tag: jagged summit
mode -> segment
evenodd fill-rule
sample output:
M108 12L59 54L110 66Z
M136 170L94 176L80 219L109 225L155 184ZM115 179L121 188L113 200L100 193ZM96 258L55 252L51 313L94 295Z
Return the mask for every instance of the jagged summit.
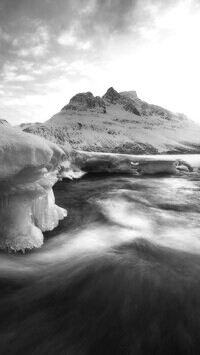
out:
M94 110L98 112L106 113L106 109L105 104L102 98L98 96L95 97L91 92L87 92L85 93L81 93L77 94L71 98L69 104L63 107L62 110L72 110L79 111Z
M125 92L119 93L112 87L110 87L105 94L101 97L97 96L95 97L91 92L79 93L71 98L69 103L62 108L61 111L65 111L69 110L76 111L87 111L101 113L106 113L106 106L117 103L123 106L124 109L133 113L140 116L140 112L133 101L132 99L139 100L136 91Z
M107 91L103 96L102 98L110 103L116 103L119 99L120 101L121 95L112 87L110 87Z
M126 92L119 93L112 87L111 86L103 97L106 103L112 104L116 104L117 103L121 105L125 111L128 111L138 116L141 116L139 104L138 106L139 99L137 97L136 91ZM135 101L133 99L134 97Z

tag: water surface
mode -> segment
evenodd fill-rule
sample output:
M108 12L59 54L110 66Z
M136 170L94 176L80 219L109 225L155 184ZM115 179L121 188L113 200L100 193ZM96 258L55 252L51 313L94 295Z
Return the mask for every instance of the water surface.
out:
M68 210L68 217L53 231L45 234L45 245L40 249L26 254L6 255L1 252L0 275L1 279L0 314L1 318L0 331L1 354L34 354L101 355L105 354L134 355L200 354L199 330L200 331L200 211L199 203L200 191L200 179L197 173L176 176L151 176L89 175L78 181L61 181L54 188L57 204Z

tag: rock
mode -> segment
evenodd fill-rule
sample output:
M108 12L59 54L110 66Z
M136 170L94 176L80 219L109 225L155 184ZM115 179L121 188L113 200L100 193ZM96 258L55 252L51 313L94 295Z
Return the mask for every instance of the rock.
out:
M141 116L140 112L138 110L132 102L129 102L127 103L123 106L125 110L135 114L139 116Z
M110 87L104 95L103 98L104 100L109 101L107 102L114 104L112 103L117 103L117 100L118 102L121 98L121 95L112 87Z
M89 110L94 110L102 113L106 113L106 108L105 103L102 98L98 97L100 96L95 97L91 92L86 92L88 93L80 93L72 97L68 105L64 106L61 111L66 110L84 111Z
M121 94L116 91L113 87L112 87L108 89L106 93L103 97L103 99L111 104L113 104L117 103L123 105L123 107L125 110L135 114L139 116L141 115L135 104L133 100L133 96L136 100L137 99L137 95L135 91L131 91L129 96L127 91L127 93L122 92Z

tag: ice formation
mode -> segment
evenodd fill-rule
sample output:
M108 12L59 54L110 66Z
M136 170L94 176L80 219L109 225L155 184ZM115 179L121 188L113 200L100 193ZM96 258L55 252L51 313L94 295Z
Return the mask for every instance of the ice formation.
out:
M67 178L72 179L82 177L87 172L97 173L101 172L112 173L147 174L167 173L174 174L191 172L193 169L189 163L175 157L140 156L117 154L87 152L71 150L69 146L59 146L51 142L34 135L23 132L8 125L0 125L0 226L0 249L5 249L17 251L40 247L43 243L43 231L51 230L57 226L60 219L62 219L67 215L67 211L55 204L55 200L52 188L58 179ZM200 163L196 162L196 169L199 169Z
M52 187L57 181L58 168L66 156L65 152L57 145L43 139L30 134L24 133L10 126L2 126L0 129L0 223L1 227L0 232L0 249L5 249L17 251L20 250L24 251L36 247L40 247L43 243L43 236L42 231L51 230L56 227L60 219L63 219L67 214L66 210L56 205Z
M174 175L191 172L194 170L194 162L187 162L179 157L182 156L174 155L169 156L155 155L142 155L132 155L124 154L104 153L95 152L77 151L73 151L70 158L71 159L71 163L78 167L84 171L91 173L121 173L139 175L169 174ZM200 167L200 161L199 164Z
M60 180L61 179L66 178L71 180L78 179L85 175L86 173L86 172L82 170L77 166L75 165L70 161L71 157L69 157L69 160L67 160L63 161L60 167L58 176Z
M154 160L156 161L153 161L139 162L137 170L138 173L145 175L151 175L163 173L168 174L176 174L177 170L176 169L176 163L172 161L165 161L159 160L161 161Z

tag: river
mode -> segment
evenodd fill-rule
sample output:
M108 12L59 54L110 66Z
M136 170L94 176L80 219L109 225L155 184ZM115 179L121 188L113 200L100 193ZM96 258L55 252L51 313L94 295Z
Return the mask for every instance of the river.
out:
M139 176L106 174L88 175L77 181L65 180L56 184L54 190L58 206L68 209L68 217L63 220L56 229L45 234L45 242L43 248L24 254L0 254L0 277L1 283L0 306L0 354L51 355L170 355L200 354L200 204L200 177L196 172L175 176Z

